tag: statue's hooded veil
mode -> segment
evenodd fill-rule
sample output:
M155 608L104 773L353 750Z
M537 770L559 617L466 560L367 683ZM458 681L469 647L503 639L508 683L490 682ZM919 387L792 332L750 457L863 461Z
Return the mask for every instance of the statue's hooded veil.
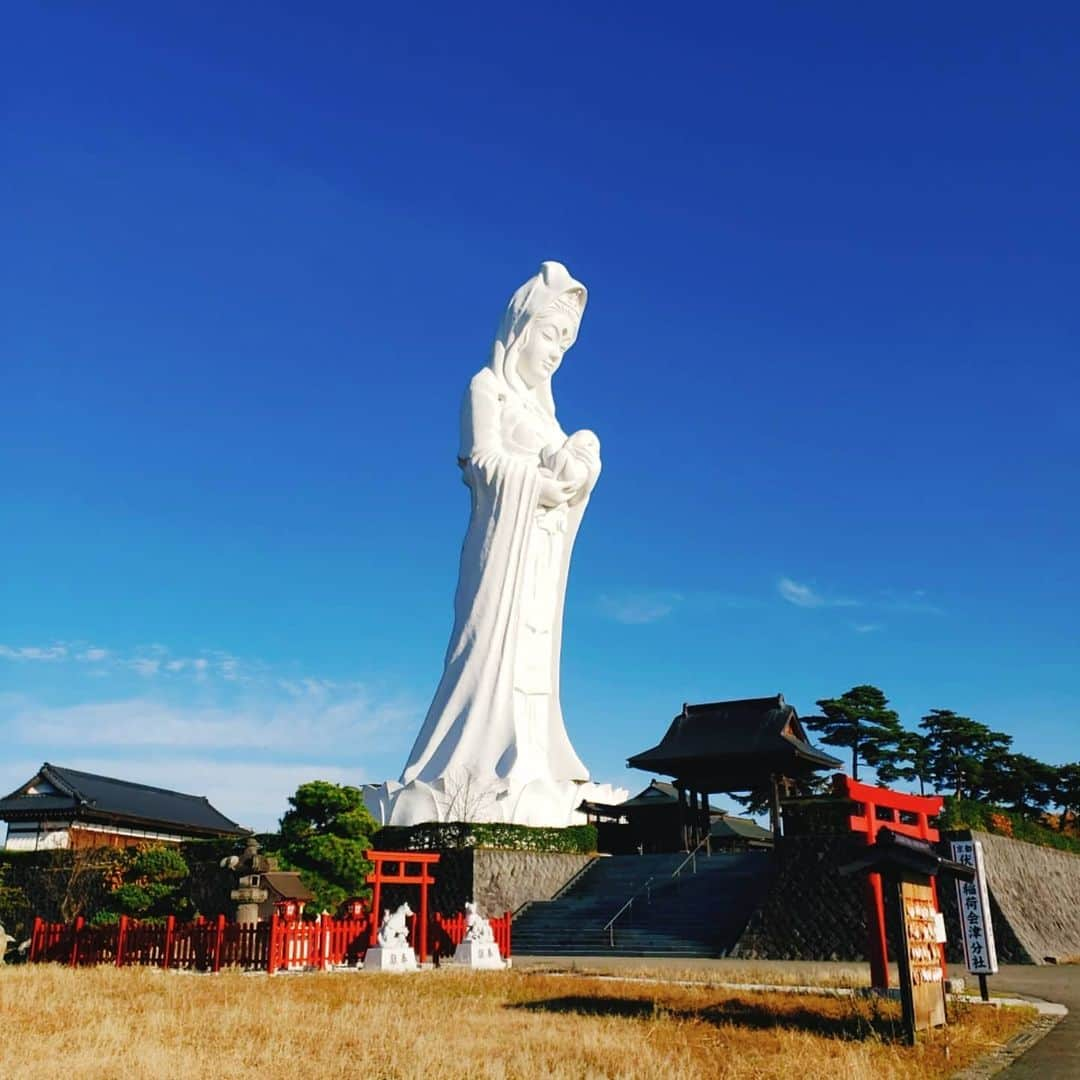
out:
M529 391L516 372L516 354L531 320L556 306L576 312L579 323L588 294L561 263L550 261L514 293L503 316L488 365L473 378L463 406L460 463L472 496L472 512L463 548L455 604L455 622L447 651L443 676L400 779L404 785L422 781L430 795L404 788L399 798L416 804L402 808L403 819L434 820L462 810L435 803L434 794L467 775L482 785L512 776L520 748L514 720L514 662L522 613L522 589L537 534L534 520L541 478L537 464L499 447L496 423L482 446L477 442L477 408L498 411L506 393L532 399L548 415L554 436L566 439L556 418L549 379ZM564 537L551 624L552 650L546 772L552 781L586 781L589 773L569 743L559 703L559 660L564 599L570 555L588 496L566 509ZM514 810L486 807L481 816L514 821Z
M545 261L541 265L538 273L522 285L513 295L502 317L493 347L489 367L499 380L506 383L516 392L525 396L530 394L516 370L516 355L524 331L535 317L549 310L559 301L577 314L576 336L587 300L587 289L583 284L575 280L561 262ZM550 380L545 380L531 392L534 399L553 417L555 409Z

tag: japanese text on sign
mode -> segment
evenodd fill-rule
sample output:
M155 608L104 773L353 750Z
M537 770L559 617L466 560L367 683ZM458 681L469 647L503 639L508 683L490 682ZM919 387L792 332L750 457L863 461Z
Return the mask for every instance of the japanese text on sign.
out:
M973 882L957 881L956 886L966 965L968 971L973 974L988 975L997 973L998 967L983 859L982 844L977 841L953 841L951 847L954 860L974 868L976 876Z

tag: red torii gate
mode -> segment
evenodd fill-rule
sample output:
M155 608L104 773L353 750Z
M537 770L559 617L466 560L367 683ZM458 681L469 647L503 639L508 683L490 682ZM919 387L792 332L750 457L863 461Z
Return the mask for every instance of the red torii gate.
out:
M939 842L939 831L929 825L929 818L940 813L944 800L939 796L918 796L860 783L845 775L835 777L840 794L862 806L861 812L852 813L848 820L851 832L864 834L868 846L875 843L878 830L884 826L896 833L932 843ZM867 877L868 956L870 961L872 987L886 989L889 983L885 913L881 874L871 872ZM930 885L936 910L940 911L936 879L931 877ZM943 978L946 973L945 949L941 944L940 949Z
M439 853L423 852L403 852L366 850L365 857L374 863L374 870L366 878L367 883L373 885L372 902L372 917L369 944L375 945L379 924L381 889L382 884L397 884L415 886L420 888L418 943L419 958L422 963L428 958L428 889L435 881L428 870L441 859ZM395 874L384 869L387 863L399 865ZM419 872L410 874L410 868Z

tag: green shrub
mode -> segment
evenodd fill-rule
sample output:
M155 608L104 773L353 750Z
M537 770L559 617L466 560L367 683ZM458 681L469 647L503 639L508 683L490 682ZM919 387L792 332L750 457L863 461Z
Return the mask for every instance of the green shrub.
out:
M594 825L582 825L563 828L544 828L502 823L479 823L449 822L445 823L429 823L408 827L385 826L374 836L373 846L379 850L408 851L480 847L504 850L593 854L597 849L597 831Z
M937 819L937 827L945 832L968 830L975 830L1006 835L1025 842L1080 854L1080 839L1059 832L1007 809L972 800L958 800L946 797L942 812Z

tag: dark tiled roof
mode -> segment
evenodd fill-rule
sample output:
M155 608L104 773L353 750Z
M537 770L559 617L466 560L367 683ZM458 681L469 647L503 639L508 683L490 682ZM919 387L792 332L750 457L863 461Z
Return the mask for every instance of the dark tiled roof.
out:
M682 713L675 717L659 745L629 758L629 767L664 773L701 784L701 790L746 790L773 772L785 774L840 768L842 763L812 746L807 740L796 711L779 694L771 697L684 705Z
M306 902L315 899L314 895L303 883L298 872L292 871L269 871L263 873L261 877L264 884L284 899L302 900Z
M617 805L617 809L623 810L664 805L678 804L678 795L675 785L667 782L654 779L646 789L622 803ZM721 809L710 804L710 811L714 813L723 813Z
M713 821L710 826L710 835L717 838L738 838L752 841L773 842L773 836L771 831L760 826L750 819L735 817L727 815Z
M71 812L78 819L141 828L158 827L158 831L200 835L240 835L248 832L215 809L206 798L52 765L45 762L34 778L0 801L0 819L23 820L45 814ZM27 794L26 789L42 780L56 791L40 794Z

